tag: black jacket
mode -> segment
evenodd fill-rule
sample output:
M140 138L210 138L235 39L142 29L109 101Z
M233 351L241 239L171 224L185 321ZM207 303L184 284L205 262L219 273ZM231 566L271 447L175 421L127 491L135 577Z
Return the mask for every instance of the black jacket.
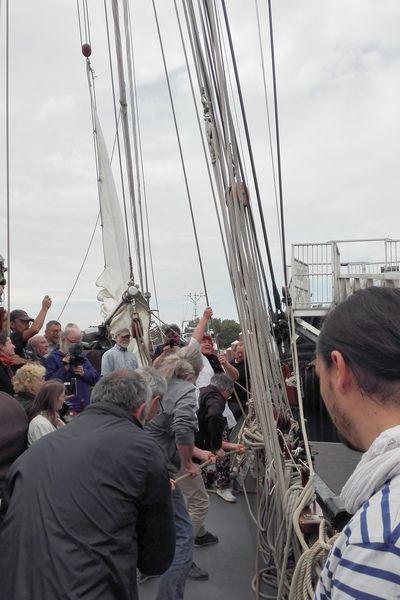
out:
M28 419L26 413L18 402L12 396L0 391L0 500L2 495L3 487L5 483L7 473L11 465L26 448L28 425ZM0 584L0 598L1 596L1 582Z
M162 452L137 421L121 408L104 401L90 406L66 426L40 439L18 459L10 470L1 510L3 519L0 538L0 564L1 598L12 600L133 600L137 600L136 567L146 574L161 574L168 568L173 558L175 545L175 531L169 479Z
M30 393L26 391L22 392L20 392L14 395L15 398L20 404L25 411L29 418L29 416L30 412L32 408L35 397L35 395Z
M196 434L196 446L206 450L215 451L220 449L222 445L222 434L226 424L226 418L222 415L225 409L226 401L219 391L215 386L210 385L200 389L200 393L198 415L199 430Z
M10 395L14 395L14 391L12 383L13 372L10 367L0 362L0 391L6 393Z

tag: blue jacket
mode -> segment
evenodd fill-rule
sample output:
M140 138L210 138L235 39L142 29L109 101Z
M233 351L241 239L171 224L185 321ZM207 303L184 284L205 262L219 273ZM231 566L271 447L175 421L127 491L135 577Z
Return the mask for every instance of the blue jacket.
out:
M45 380L55 379L59 379L66 382L76 377L76 395L68 397L68 401L73 411L80 412L90 404L90 391L89 386L94 386L100 377L86 356L82 365L85 373L82 377L74 374L72 368L66 370L62 360L65 354L57 349L52 352L45 360L46 373Z

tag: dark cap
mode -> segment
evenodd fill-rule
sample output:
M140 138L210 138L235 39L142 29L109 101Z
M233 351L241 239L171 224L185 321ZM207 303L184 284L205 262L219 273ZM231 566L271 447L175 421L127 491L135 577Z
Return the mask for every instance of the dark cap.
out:
M19 319L23 321L34 321L34 318L31 318L27 313L27 312L21 309L16 309L10 312L10 321L14 321L15 319Z
M171 333L174 333L180 335L181 331L178 325L173 323L172 324L166 325L164 328L164 334L167 335Z

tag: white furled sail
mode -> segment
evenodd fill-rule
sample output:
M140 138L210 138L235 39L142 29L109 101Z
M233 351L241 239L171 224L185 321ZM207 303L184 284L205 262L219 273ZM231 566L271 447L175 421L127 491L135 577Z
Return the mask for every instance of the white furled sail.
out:
M98 161L99 179L99 197L101 217L104 258L104 269L96 282L96 286L102 288L98 295L98 299L102 302L102 313L105 318L111 314L121 300L123 293L127 288L130 281L128 249L122 214L103 134L97 114L95 113L96 140Z
M119 202L105 141L97 114L94 110L95 130L95 136L97 152L99 185L99 195L102 229L102 235L104 258L104 270L97 280L96 285L102 288L97 297L102 303L101 311L104 319L108 318L121 302L124 293L132 283L130 275L128 247L121 208ZM148 335L150 320L148 304L139 290L134 296L134 300L123 305L113 318L110 327L111 335L119 329L125 327L132 331L132 317L138 316L142 322L144 344L148 347ZM146 358L143 346L139 349L135 339L133 339L129 348L136 356L140 364L146 364Z

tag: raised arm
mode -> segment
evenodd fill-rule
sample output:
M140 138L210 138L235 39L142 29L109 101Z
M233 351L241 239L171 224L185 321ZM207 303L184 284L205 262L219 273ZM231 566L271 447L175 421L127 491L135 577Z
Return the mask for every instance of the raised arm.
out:
M199 321L196 327L192 333L192 337L200 344L202 340L209 320L212 316L213 312L211 308L207 307L204 311L203 315Z
M43 325L48 311L51 306L52 302L51 298L47 294L42 301L42 306L40 311L35 319L29 328L22 332L22 337L25 342L35 335L39 333Z

